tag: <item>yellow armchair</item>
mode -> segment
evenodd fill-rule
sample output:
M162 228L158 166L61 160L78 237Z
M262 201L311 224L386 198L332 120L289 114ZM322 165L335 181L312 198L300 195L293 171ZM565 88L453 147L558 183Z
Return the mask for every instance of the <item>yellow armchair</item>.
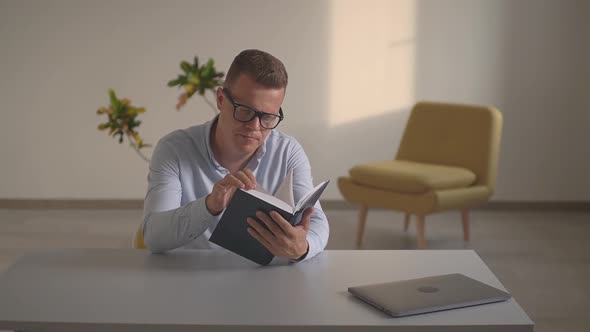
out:
M411 216L416 215L418 248L425 248L425 216L436 212L455 209L461 210L464 236L465 241L469 241L469 209L477 205L487 202L494 192L495 188L502 122L501 113L493 107L425 102L416 103L412 110L401 141L395 160L368 163L351 168L348 176L338 177L338 186L345 199L359 206L359 220L357 232L357 245L361 246L368 208L391 209L405 213L404 230L407 231Z
M141 224L135 232L132 239L132 248L135 249L146 249L146 247L143 238L143 228Z

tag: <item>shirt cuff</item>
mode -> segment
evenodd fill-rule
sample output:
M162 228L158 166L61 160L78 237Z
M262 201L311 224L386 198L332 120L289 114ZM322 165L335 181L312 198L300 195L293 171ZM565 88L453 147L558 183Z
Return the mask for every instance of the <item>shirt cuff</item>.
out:
M193 202L190 208L191 210L191 221L189 231L189 237L193 240L202 234L206 229L210 227L213 222L221 217L221 214L217 215L212 215L209 211L206 206L206 196Z
M295 263L303 261L309 256L309 254L311 246L310 242L308 240L308 247L306 253L299 258L297 259L289 259L290 264L291 263Z

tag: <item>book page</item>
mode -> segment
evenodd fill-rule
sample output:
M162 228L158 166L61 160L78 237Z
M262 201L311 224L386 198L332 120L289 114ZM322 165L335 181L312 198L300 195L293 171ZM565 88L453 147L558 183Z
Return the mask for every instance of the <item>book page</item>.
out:
M273 195L262 187L263 186L257 185L256 189L253 189L253 191L257 191L270 196L274 196Z
M318 199L329 182L329 180L323 182L316 186L313 190L303 197L301 199L297 204L296 209L295 207L295 212L299 212L301 208L307 204L309 202L313 201L313 203L309 206L313 206Z
M294 211L292 206L291 206L285 202L271 195L266 194L256 190L251 190L247 191L240 189L238 189L269 203L287 212L291 213Z

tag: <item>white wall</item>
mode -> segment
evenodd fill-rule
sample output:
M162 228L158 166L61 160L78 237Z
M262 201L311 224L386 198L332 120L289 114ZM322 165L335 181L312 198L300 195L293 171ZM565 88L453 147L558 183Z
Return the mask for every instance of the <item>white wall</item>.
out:
M120 145L95 128L100 121L94 110L108 103L107 89L111 87L137 105L148 107L139 131L146 141L153 143L169 131L205 121L213 114L201 100L191 100L183 112L174 110L178 90L167 88L164 84L179 73L178 62L198 54L203 60L213 56L220 70L226 71L233 57L244 48L261 48L284 60L291 78L284 107L287 118L280 128L299 138L311 159L316 180L335 179L356 163L393 157L411 105L418 99L494 104L503 111L505 122L496 200L590 200L590 163L587 134L590 123L588 95L590 42L589 37L590 6L584 1L544 0L498 1L476 0L396 1L379 0L289 1L187 1L15 1L0 2L0 198L143 198L147 166L126 144ZM335 182L325 194L325 199L340 199Z

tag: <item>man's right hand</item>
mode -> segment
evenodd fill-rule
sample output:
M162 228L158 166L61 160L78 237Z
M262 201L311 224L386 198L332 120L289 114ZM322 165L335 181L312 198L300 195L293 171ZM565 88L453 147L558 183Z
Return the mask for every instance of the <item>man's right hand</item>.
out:
M213 215L218 215L226 208L237 188L248 190L256 188L257 183L254 175L250 170L246 169L246 170L233 173L226 176L220 181L215 184L211 193L206 197L206 206L209 212Z

